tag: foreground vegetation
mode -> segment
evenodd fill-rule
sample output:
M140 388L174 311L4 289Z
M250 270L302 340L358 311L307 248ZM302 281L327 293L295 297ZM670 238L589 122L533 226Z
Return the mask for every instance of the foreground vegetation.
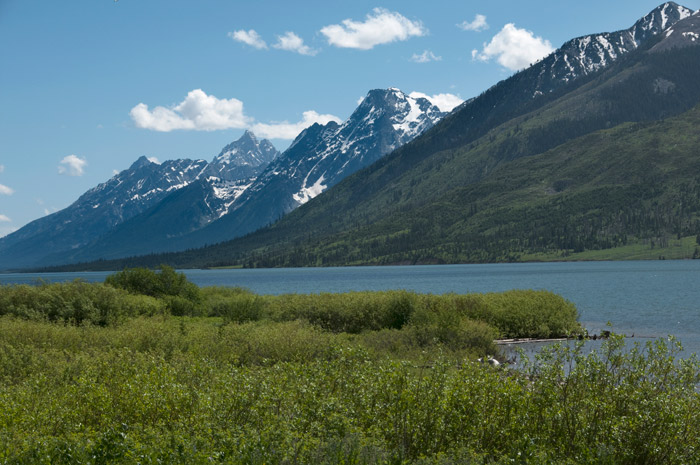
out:
M669 338L627 351L621 338L613 335L598 353L587 353L580 344L554 347L514 370L476 363L476 357L495 353L494 336L548 336L580 332L574 305L548 292L516 291L500 294L431 296L401 291L372 293L260 296L241 289L195 287L169 268L157 273L134 269L111 277L105 285L80 283L0 287L0 463L56 464L61 463L388 463L698 463L700 440L700 399L694 387L700 382L700 367L696 359L678 360L679 343Z

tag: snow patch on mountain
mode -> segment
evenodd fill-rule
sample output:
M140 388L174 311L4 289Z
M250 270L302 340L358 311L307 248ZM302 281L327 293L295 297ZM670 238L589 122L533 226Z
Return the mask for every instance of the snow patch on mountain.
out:
M324 175L321 175L318 179L313 185L308 187L304 183L304 187L297 193L292 195L295 201L297 201L300 205L305 203L312 199L324 191L328 186L323 184L324 180Z
M673 26L679 22L698 13L672 2L668 2L653 10L628 29L610 33L593 34L573 39L565 43L557 50L534 66L540 68L540 84L533 94L537 96L537 92L549 92L558 85L595 72L607 66L618 59L623 55L639 48L646 40L653 36L663 34L667 36L673 34Z

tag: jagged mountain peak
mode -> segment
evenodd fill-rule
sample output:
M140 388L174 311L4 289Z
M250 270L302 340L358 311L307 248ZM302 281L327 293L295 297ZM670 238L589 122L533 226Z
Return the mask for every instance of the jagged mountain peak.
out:
M531 96L535 96L552 91L579 77L588 75L604 68L624 55L639 48L650 39L659 36L679 22L693 15L693 11L674 2L667 2L659 6L637 21L630 28L613 32L607 32L582 36L567 41L559 48L529 68L524 71L537 77Z
M140 168L154 164L153 161L144 155L140 157L129 167L129 170L136 170Z
M645 31L657 34L665 30L677 22L694 14L693 10L673 2L666 2L653 10L635 23L631 30L634 31Z
M675 24L666 30L664 38L650 50L656 52L666 51L675 48L681 48L689 46L695 46L700 45L700 9L690 16Z
M265 139L260 142L252 131L246 130L242 136L237 140L225 146L212 162L214 164L228 164L232 163L239 166L246 165L256 166L269 163L279 153L270 142Z
M281 203L283 209L266 218L268 220L287 212L308 201L350 174L372 163L412 139L425 130L431 127L446 114L425 98L414 98L396 88L370 90L349 118L341 124L331 122L325 125L315 124L305 129L282 155L277 158L242 197L234 209L254 202L256 198L284 178L284 191L278 195L287 199Z
M369 126L375 125L390 124L399 135L399 141L396 146L403 144L434 124L446 114L424 97L415 98L394 87L386 89L371 89L355 111L340 129L341 134L348 127L358 127L364 130Z

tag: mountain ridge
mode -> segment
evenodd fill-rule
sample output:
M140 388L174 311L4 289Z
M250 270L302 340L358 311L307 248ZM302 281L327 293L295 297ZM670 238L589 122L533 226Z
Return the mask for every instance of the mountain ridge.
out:
M528 221L516 207L517 203L497 207L488 203L489 189L478 191L480 187L489 186L490 178L510 166L525 166L540 155L572 141L626 124L650 124L686 112L700 100L700 47L675 47L660 52L655 48L671 38L657 35L605 68L540 96L532 97L532 69L519 73L465 104L423 135L345 180L272 226L235 241L187 253L141 258L141 263L159 259L180 266L290 266L407 263L429 263L463 261L505 261L528 255L527 245L511 249L498 239L499 230L508 224L498 219L516 218L525 225ZM474 108L482 108L514 94L527 97L514 99L523 103L495 116L465 137L464 130L476 115ZM554 179L546 188L557 199L566 200L571 179ZM469 217L484 218L489 228L460 236L459 229ZM564 218L554 210L550 212L546 208L574 208L568 200L563 203L544 205L541 210L533 210L546 225L547 218ZM614 198L618 190L623 206L625 197L644 194L646 201L653 201L654 194L634 186L626 193L610 186L609 191ZM592 189L589 194L576 196L577 202L590 206L605 200L605 191ZM587 239L579 243L600 248L616 242L597 231L601 239ZM460 193L465 188L479 193L484 198L467 201ZM670 25L686 26L697 19L697 14ZM511 230L502 240L518 242ZM648 230L638 240L647 240L654 231ZM565 231L565 222L550 225ZM450 244L445 238L450 236L461 238ZM690 234L692 228L686 226L681 233ZM601 227L593 220L588 227ZM501 214L487 216L489 210ZM134 257L129 263L139 264ZM483 207L488 212L480 216Z
M108 180L88 190L67 208L33 221L19 230L0 239L0 264L5 268L14 267L18 264L28 266L37 263L47 256L64 253L87 246L99 237L125 222L146 212L175 192L188 187L209 170L212 185L219 186L221 200L236 194L236 185L242 181L237 176L247 177L266 165L265 158L274 157L277 152L268 141L262 141L265 151L259 157L260 163L256 168L250 159L246 158L244 163L224 163L216 158L208 164L205 160L178 159L157 163L144 156L139 157L130 167L116 174ZM242 145L250 149L250 134L244 134L240 140ZM250 150L243 152L244 157L250 157ZM226 147L238 147L235 142Z
M308 201L349 174L375 161L439 121L446 114L424 98L413 98L395 88L371 90L348 119L341 124L331 122L325 125L315 124L303 131L282 155L266 148L266 141L259 142L249 130L236 142L227 146L191 180L173 195L163 198L105 232L88 244L47 254L43 258L44 263L56 263L189 248L231 239L270 223ZM132 167L150 166L150 161L141 157ZM229 158L235 154L235 163Z
M667 118L687 110L700 98L696 68L698 61L696 46L680 50L675 45L666 51L650 53L655 47L681 37L692 43L693 34L662 34L674 27L686 27L698 17L687 9L669 1L657 8L626 30L618 31L617 37L643 38L635 48L616 55L611 63L568 80L561 78L556 86L543 87L543 70L552 70L549 62L566 63L562 48L527 69L497 84L477 97L466 102L420 136L346 178L335 187L309 202L298 189L297 197L307 202L272 226L233 242L191 253L206 253L217 250L215 264L240 264L260 266L296 266L306 264L341 264L342 257L361 256L349 249L398 241L396 246L412 260L411 244L400 244L417 231L425 230L424 238L439 241L440 235L431 234L430 223L448 227L430 215L430 209L438 210L442 202L450 203L450 196L465 186L476 185L505 166L551 150L568 141L630 121L652 121ZM319 170L311 178L307 169L301 189L310 189L324 184L327 171ZM378 225L390 232L367 241L361 238ZM587 40L587 53L600 55L592 40ZM321 126L307 129L323 141ZM478 209L478 205L452 205L452 209ZM573 40L564 43L578 46L584 42ZM556 72L547 75L556 79Z

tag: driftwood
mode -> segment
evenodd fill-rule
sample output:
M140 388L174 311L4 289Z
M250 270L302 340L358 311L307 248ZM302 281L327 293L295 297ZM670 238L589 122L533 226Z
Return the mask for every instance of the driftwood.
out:
M494 340L495 344L500 345L522 344L531 343L543 343L560 342L570 340L592 340L607 339L611 336L611 331L604 330L598 335L595 334L591 335L587 334L574 337L546 338L522 338L506 339ZM626 338L633 338L635 337L634 333L629 336L625 335Z

